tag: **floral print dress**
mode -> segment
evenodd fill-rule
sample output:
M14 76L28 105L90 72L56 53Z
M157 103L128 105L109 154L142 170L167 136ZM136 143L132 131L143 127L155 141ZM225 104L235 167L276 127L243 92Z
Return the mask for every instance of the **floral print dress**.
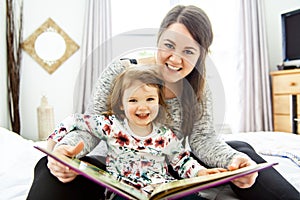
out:
M73 130L79 130L86 131L102 140L106 141L108 148L108 154L106 159L107 171L113 175L118 179L122 180L138 188L143 188L151 184L163 183L174 179L168 172L166 157L168 158L170 164L180 177L184 178L197 176L198 171L205 168L190 156L190 152L184 149L181 142L171 130L165 126L160 126L153 124L153 130L148 136L142 137L135 134L131 131L126 120L119 120L114 116L75 114L63 120L50 136L54 141L58 141L62 138L69 132Z

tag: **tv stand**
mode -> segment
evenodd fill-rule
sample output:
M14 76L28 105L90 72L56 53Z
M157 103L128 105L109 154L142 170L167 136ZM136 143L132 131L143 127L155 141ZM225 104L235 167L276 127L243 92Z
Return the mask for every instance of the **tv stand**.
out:
M273 119L274 131L288 132L298 134L300 134L300 125L299 121L300 117L300 69L293 69L291 70L284 70L271 72L272 82L272 88L273 110Z
M288 70L295 69L299 68L300 70L300 65L277 65L278 70Z

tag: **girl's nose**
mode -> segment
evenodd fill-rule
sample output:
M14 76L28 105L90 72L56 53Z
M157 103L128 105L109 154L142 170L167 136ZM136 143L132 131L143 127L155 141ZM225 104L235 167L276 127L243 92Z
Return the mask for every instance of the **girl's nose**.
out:
M147 103L145 103L141 102L138 106L138 110L146 110L148 108Z

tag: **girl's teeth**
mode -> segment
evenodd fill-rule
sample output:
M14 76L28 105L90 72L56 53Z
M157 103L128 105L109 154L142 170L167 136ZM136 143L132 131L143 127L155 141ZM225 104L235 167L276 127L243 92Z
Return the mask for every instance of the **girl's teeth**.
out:
M144 116L148 116L150 114L136 114L139 116L143 117Z

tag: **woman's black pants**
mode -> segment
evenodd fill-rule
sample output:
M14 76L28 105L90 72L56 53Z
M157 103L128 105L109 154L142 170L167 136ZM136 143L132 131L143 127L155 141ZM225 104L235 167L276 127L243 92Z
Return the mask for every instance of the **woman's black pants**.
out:
M78 200L83 200L104 199L104 188L93 182L81 176L77 176L72 182L66 183L60 182L56 177L52 175L47 167L47 158L43 157L36 165L34 171L34 179L27 198L29 200ZM273 168L269 168L260 172L255 183L252 187L245 189L238 188L234 184L230 183L231 187L238 197L243 200L292 200L300 200L299 192L288 182ZM228 144L233 148L246 154L257 163L266 162L263 158L259 156L249 144L239 141L229 141ZM84 157L82 160L89 162L105 170L105 163L90 157Z

